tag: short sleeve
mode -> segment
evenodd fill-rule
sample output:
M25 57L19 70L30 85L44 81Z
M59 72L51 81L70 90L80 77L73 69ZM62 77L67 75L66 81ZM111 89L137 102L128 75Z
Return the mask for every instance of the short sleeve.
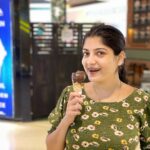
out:
M55 107L49 115L48 118L49 123L50 121L50 128L48 132L49 133L53 132L57 127L59 124L62 118L64 117L66 109L68 98L69 96L70 90L69 86L65 88L62 92L59 98Z
M150 150L150 94L144 94L143 97L146 102L146 104L145 108L144 113L141 120L141 125L140 129L141 135L140 139L141 141L141 149L144 150Z

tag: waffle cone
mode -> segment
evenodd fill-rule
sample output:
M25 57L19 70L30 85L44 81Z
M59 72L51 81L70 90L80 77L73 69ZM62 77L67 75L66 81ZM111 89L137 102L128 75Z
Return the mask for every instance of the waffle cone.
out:
M83 87L81 83L76 82L76 83L73 84L73 90L76 92L82 92L82 89Z

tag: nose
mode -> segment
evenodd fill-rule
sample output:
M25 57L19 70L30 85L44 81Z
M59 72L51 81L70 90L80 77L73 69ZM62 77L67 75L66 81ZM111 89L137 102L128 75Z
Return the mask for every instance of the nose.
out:
M96 60L94 56L92 55L91 55L87 58L87 62L89 65L97 63L96 62Z

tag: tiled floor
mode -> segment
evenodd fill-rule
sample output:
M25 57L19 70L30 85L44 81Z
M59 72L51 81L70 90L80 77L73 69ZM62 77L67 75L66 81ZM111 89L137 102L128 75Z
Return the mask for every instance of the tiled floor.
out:
M27 122L17 122L0 120L0 150L46 150L45 140L47 133L48 127L49 129L49 124L47 120L45 119L46 120L42 120Z

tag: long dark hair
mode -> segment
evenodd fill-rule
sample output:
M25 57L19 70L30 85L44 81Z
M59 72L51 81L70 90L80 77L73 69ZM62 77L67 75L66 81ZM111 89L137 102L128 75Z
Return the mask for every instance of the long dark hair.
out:
M86 39L86 38L90 37L94 37L95 36L100 37L102 38L102 42L113 50L114 55L119 55L121 51L124 51L125 45L125 39L122 33L116 28L110 25L100 24L94 26L89 30L91 31L88 31L84 37L83 42L83 46L84 44L84 43ZM127 83L126 77L125 64L123 63L124 64L118 67L118 72L120 80L126 83Z

